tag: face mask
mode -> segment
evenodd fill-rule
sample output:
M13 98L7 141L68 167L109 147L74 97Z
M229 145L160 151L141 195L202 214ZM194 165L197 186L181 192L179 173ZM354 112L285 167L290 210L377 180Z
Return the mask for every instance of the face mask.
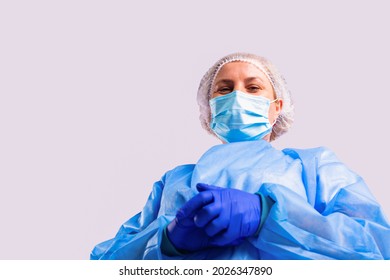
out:
M211 99L209 102L211 108L212 120L210 125L211 129L215 132L218 137L226 142L252 141L261 139L272 131L272 126L269 121L268 116L270 104L278 99L271 101L264 97L251 95L238 91L234 91L228 94Z

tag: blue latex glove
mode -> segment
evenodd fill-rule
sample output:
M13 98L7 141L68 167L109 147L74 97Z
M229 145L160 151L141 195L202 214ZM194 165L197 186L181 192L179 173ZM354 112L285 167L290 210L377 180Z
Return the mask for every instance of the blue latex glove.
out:
M188 207L188 202L180 209L179 209L174 220L169 224L166 229L166 233L168 238L172 244L179 252L184 253L187 251L197 251L209 247L209 236L205 233L203 229L196 226L194 222L194 212L198 209L191 208L190 210Z
M210 238L208 244L211 246L217 246L236 245L245 238L255 235L259 227L261 218L261 201L258 195L235 189L222 188L210 185L200 183L196 186L200 193L191 199L186 205L186 210L192 213L195 212L194 218L194 222L197 227L203 228L205 232Z

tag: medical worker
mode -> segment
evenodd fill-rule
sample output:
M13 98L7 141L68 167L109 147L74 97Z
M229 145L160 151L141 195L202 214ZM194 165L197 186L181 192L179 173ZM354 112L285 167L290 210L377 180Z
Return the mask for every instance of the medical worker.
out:
M142 211L123 224L115 237L96 246L91 254L91 259L390 259L390 226L380 206L361 177L346 167L330 150L323 148L276 150L270 143L288 130L293 121L293 105L284 80L275 67L265 58L245 53L236 53L224 57L215 63L203 77L198 90L198 100L201 124L207 131L220 139L222 143L209 149L196 164L178 166L164 174L160 181L155 183L147 202Z

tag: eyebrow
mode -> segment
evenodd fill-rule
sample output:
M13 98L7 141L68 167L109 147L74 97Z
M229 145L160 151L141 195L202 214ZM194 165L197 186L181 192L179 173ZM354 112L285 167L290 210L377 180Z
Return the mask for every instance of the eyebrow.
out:
M253 81L254 80L258 80L263 83L264 83L264 80L260 77L249 77L245 79L245 82Z
M223 79L221 80L217 81L216 80L215 85L221 84L219 83L229 84L233 83L233 80L227 79Z
M246 83L249 82L253 81L254 80L258 80L263 83L264 83L264 80L260 77L249 77L244 80ZM233 80L227 79L222 79L218 81L216 81L215 85L217 85L221 83L230 84L228 83L233 83Z

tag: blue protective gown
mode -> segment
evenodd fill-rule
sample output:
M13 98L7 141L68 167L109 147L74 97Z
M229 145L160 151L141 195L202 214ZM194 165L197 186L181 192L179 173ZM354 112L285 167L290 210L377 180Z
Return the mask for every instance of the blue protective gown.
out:
M156 182L145 206L142 211L123 224L115 237L96 246L91 254L91 259L390 259L390 226L380 206L368 189L361 177L351 171L327 148L277 150L264 140L259 141L239 142L214 146L201 157L197 164L179 166L165 174L160 181ZM269 196L274 202L258 235L246 239L241 245L219 248L214 248L172 257L162 254L161 249L164 228L175 216L178 209L197 193L196 185L201 182L222 187L239 189L252 193L260 192L263 196Z

